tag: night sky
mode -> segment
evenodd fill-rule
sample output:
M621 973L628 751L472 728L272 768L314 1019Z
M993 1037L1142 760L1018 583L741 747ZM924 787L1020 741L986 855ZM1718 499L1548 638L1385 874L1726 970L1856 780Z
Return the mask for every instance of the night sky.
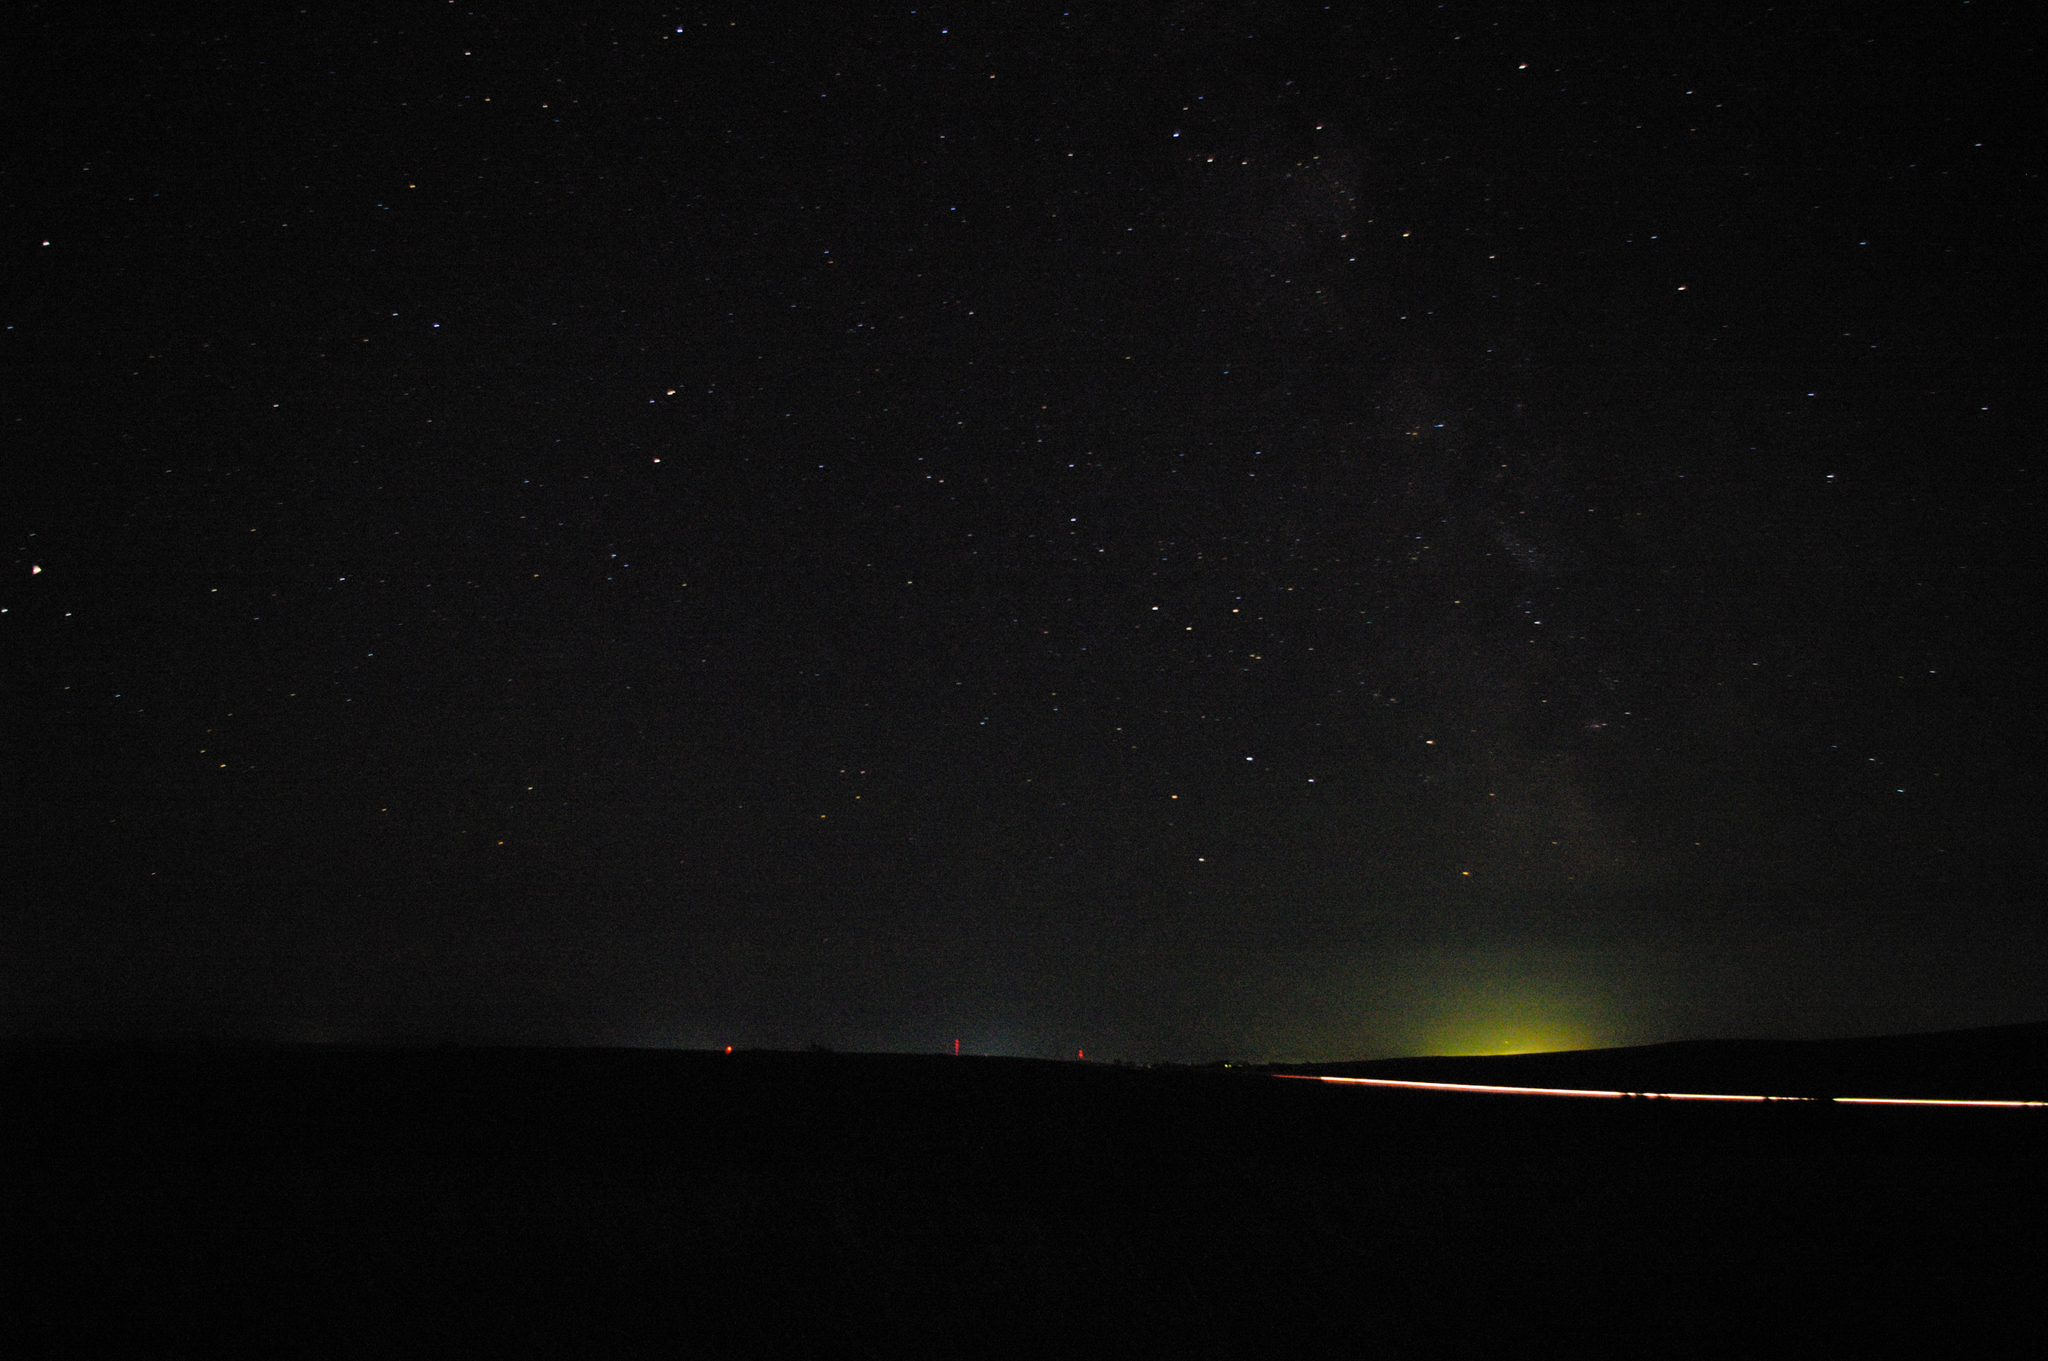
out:
M176 13L33 5L11 18L4 212L6 807L3 1033L805 1047L1164 1059L1309 1059L1916 1030L2043 1019L2037 622L2041 618L2038 21L2029 6L1338 5L510 6L261 7L192 28Z

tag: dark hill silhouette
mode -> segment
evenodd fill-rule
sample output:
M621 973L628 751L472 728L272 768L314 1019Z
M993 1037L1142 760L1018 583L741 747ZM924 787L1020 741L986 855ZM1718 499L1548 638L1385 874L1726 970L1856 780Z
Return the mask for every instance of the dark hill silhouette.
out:
M2048 1100L2048 1022L1932 1033L1826 1040L1704 1040L1608 1049L1496 1056L1421 1057L1290 1066L1275 1064L1274 1070L1321 1075L1500 1085L1676 1092L2006 1100Z
M97 1048L0 1051L0 1203L17 1355L856 1356L1454 1357L1526 1350L1530 1337L1575 1356L1754 1355L1756 1346L1826 1355L1972 1354L1969 1332L2018 1334L2035 1295L2048 1111L1533 1100L1281 1081L1247 1071L918 1056L455 1048ZM1654 1050L1546 1057L1545 1079Z

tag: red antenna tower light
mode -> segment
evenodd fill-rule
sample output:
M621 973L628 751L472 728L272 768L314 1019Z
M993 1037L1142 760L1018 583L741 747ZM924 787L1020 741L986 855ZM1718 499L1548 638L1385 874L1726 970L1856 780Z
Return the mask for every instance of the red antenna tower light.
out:
M1077 1050L1077 1059L1085 1060L1085 1050Z
M952 1050L953 1056L958 1057L960 1050L960 1040L956 1037L952 1043Z

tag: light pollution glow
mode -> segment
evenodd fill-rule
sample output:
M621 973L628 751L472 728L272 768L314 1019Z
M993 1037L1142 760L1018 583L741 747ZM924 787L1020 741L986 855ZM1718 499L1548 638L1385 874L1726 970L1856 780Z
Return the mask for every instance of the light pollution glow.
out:
M1561 954L1542 960L1510 956L1412 959L1404 962L1397 975L1385 985L1378 1026L1384 1053L1440 1056L1499 1055L1602 1048L1625 1042L1606 989L1591 981L1601 974L1600 961Z

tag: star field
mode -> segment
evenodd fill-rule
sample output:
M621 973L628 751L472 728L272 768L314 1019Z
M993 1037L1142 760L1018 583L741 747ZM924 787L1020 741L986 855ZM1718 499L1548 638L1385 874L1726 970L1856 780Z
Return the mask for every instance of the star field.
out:
M13 94L31 144L8 175L7 426L25 472L9 508L5 614L23 753L8 815L38 884L10 917L12 1029L914 1048L1152 1058L1310 1058L1748 1033L1828 1034L2029 1020L2038 963L2024 630L2039 586L2024 191L2037 175L2012 106L2027 26L2005 5L1839 21L1749 6L1691 18L1551 18L1479 4L1405 13L1193 4L1164 15L889 9L818 18L608 8L569 18L461 4L370 16L251 12L217 28L90 27L38 10L29 47L52 76Z

